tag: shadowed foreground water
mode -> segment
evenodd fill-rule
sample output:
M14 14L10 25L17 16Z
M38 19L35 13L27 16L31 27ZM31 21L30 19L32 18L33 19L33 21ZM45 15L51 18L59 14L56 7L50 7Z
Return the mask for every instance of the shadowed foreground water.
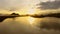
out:
M30 22L28 18L29 17L20 17L13 19L9 19L9 18L4 21L5 22L0 23L0 34L60 34L60 31L59 30L49 29L50 30L46 29L42 29L41 30L40 25L44 25L43 24L39 24L45 22L46 23L50 23L48 24L55 22L60 23L60 18L49 17L43 18L34 18L34 21L31 20L33 24L30 24Z

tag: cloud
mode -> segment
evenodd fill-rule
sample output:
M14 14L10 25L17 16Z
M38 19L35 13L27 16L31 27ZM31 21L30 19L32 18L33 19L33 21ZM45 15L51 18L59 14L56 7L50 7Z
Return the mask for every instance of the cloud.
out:
M15 10L23 8L25 4L23 2L25 1L21 0L0 0L0 9L1 9L5 10L3 9L7 10L11 10L15 9Z
M49 9L59 9L60 7L60 1L48 1L46 2L42 2L40 3L40 7L37 7L44 10Z

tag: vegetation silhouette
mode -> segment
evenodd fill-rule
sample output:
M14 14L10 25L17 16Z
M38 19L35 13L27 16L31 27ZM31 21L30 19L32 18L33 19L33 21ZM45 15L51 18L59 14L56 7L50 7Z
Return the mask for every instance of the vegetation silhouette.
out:
M50 14L38 15L33 15L30 17L39 18L49 17L53 17L60 18L60 13L50 13Z
M20 17L19 14L13 13L10 15L4 15L0 16L0 22L3 22L5 19L10 18Z

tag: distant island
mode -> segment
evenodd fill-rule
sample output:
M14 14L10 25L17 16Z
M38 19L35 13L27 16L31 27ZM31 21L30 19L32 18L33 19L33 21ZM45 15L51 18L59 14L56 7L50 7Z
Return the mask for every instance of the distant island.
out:
M20 15L17 13L13 13L10 15Z

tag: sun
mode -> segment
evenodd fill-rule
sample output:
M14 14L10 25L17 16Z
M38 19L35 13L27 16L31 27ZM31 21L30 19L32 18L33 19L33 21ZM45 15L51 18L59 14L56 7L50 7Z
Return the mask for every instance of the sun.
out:
M27 12L27 14L34 14L35 12L35 10L33 9L29 9Z

